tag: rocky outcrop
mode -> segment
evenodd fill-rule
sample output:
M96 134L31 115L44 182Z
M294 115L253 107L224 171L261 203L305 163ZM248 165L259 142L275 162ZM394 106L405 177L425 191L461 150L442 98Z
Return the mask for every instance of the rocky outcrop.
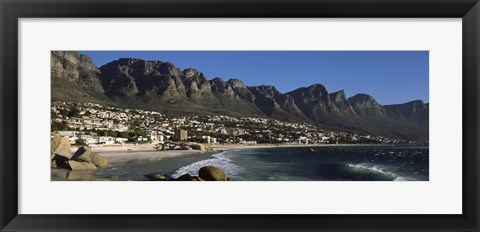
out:
M308 120L295 103L295 101L290 95L281 93L273 86L262 85L248 88L255 97L253 103L260 109L268 116L288 121L308 121Z
M355 111L348 101L345 94L344 90L339 90L341 91L334 92L329 94L329 97L332 103L335 107L331 107L331 111L335 112L344 113L355 115L357 115Z
M77 161L73 160L69 160L68 162L67 160L68 167L70 170L77 171L94 170L98 169L97 168L93 163L87 162Z
M398 120L406 121L410 121L420 123L428 123L429 119L429 111L428 104L426 104L420 100L416 100L418 101L413 101L402 104L390 105L383 106L389 116Z
M323 119L331 113L335 107L333 103L330 100L329 94L324 86L320 84L315 84L308 87L302 88L297 89L288 93L286 93L294 99L296 104L301 111L308 118L315 122L321 121Z
M72 154L71 150L70 143L69 139L66 137L54 136L51 140L51 158L53 158L56 154L56 156L60 156L64 157L68 159L72 158Z
M191 144L188 146L194 150L206 151L204 150L206 150L205 146L202 144Z
M72 157L71 159L79 161L89 162L94 164L97 167L106 167L108 164L108 159L102 156L97 153L93 152L87 147L80 147L75 153Z
M355 112L359 115L363 117L374 117L385 116L385 109L372 97L366 94L358 94L351 97L347 100L353 108Z
M199 171L199 177L204 180L207 181L227 181L227 176L223 170L222 169L211 166L204 166L206 167L202 167Z
M194 68L184 69L182 78L183 82L186 87L186 93L187 97L194 101L201 101L207 99L210 101L214 101L214 97L212 93L210 83L207 79L204 74L195 69Z
M211 166L204 166L206 167L202 167L199 171L199 176L193 176L187 173L180 176L175 179L171 179L171 180L176 181L230 181L230 179L222 169Z
M72 153L70 147L70 143L68 139L69 138L56 136L51 139L51 167L54 168L58 168L67 167L67 163L66 162L72 157Z
M163 173L149 173L151 174L146 174L145 177L152 181L166 181L168 179L168 175L167 175Z
M175 181L193 181L193 176L187 173L188 174L185 174L175 179Z
M51 51L51 96L52 100L87 102L93 102L105 104L109 103L108 99L104 94L104 90L100 80L100 72L99 70L88 56L82 55L75 51Z
M95 170L98 168L106 167L108 164L108 160L97 153L93 152L86 147L81 147L72 155L69 141L67 137L54 136L51 140L51 168L62 168L69 169L74 171Z
M77 52L73 51L52 51L51 60L51 72L52 78L57 79L63 79L75 83L81 87L92 89L97 92L102 93L104 92L99 78L100 72L98 68L94 65L90 57L82 55Z

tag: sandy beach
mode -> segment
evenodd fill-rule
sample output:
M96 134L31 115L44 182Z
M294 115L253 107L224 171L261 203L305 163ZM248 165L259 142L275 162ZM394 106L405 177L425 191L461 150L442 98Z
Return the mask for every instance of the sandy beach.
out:
M122 163L143 162L155 160L160 160L164 158L168 158L196 154L201 154L209 151L189 150L168 150L166 151L130 151L132 152L126 151L109 151L97 152L101 155L105 157L109 160L109 164L113 166Z
M111 146L99 147L94 147L90 149L109 159L109 164L114 165L122 163L126 163L135 161L140 162L151 160L159 160L164 158L177 157L186 155L206 153L206 152L217 153L229 150L252 149L265 148L288 147L310 147L333 146L374 146L376 145L346 144L299 144L263 145L252 145L230 144L219 144L211 145L203 144L207 149L206 151L194 150L168 150L156 151L153 144L144 144L140 145ZM72 150L76 150L75 146Z

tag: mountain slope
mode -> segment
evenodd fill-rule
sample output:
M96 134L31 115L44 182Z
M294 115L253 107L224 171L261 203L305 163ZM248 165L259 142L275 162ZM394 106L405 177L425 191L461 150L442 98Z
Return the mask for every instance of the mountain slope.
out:
M281 93L273 86L246 86L241 80L233 79L226 81L219 77L210 80L201 72L192 68L181 70L171 63L159 61L150 61L132 58L123 58L113 61L97 69L89 57L81 55L77 52L52 52L51 58L52 86L52 100L92 102L107 104L115 104L122 107L154 110L173 115L221 115L267 117L287 121L312 123L328 129L363 134L383 135L391 137L424 141L428 140L428 105L419 100L401 104L382 106L373 97L366 94L358 94L347 99L343 90L331 93L320 83L297 89L287 93Z
M130 58L113 61L100 67L102 84L106 95L113 99L118 103L122 102L130 107L141 107L149 109L160 110L167 113L175 115L192 114L221 114L230 113L234 115L262 115L262 111L257 108L237 94L229 83L220 78L216 78L212 80L207 80L204 74L195 69L190 68L182 71L173 64L168 62L154 61L148 61Z
M54 100L70 101L87 102L93 102L105 104L109 104L111 103L109 98L105 96L104 91L99 78L100 76L100 71L91 61L90 57L82 55L74 51L51 51L51 99Z

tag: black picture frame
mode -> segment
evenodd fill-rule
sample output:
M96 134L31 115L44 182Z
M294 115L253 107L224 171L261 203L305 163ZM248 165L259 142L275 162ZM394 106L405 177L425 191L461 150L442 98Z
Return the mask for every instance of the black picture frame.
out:
M348 231L480 231L479 198L479 94L480 90L479 81L480 6L477 0L282 0L145 0L141 1L129 0L110 1L78 0L63 1L53 0L0 0L1 33L0 98L1 105L0 128L0 176L1 174L0 219L1 231L177 231ZM32 215L18 214L18 139L18 85L17 81L18 59L18 18L70 18L83 18L208 17L222 18L227 17L254 18L279 17L290 18L294 17L311 18L321 17L418 18L462 18L463 66L462 92L463 120L463 180L463 214L459 215L92 215Z

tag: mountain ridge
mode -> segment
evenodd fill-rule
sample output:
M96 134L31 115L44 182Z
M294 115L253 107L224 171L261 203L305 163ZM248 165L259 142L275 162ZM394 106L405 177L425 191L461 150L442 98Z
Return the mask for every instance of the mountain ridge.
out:
M203 115L226 114L234 116L249 116L273 118L287 121L306 122L332 129L365 134L380 135L422 141L428 141L428 105L419 100L404 103L382 106L369 94L358 94L347 98L344 90L329 93L323 84L314 84L296 89L283 94L271 85L247 86L239 79L230 79L226 81L218 76L210 80L196 68L179 69L173 63L132 58L120 58L97 68L88 56L81 55L77 52L51 52L52 100L73 99L84 101L102 102L106 104L114 104L125 107L155 110L175 115L185 115L196 114ZM78 92L86 93L86 97L78 97ZM69 82L77 86L69 86Z

